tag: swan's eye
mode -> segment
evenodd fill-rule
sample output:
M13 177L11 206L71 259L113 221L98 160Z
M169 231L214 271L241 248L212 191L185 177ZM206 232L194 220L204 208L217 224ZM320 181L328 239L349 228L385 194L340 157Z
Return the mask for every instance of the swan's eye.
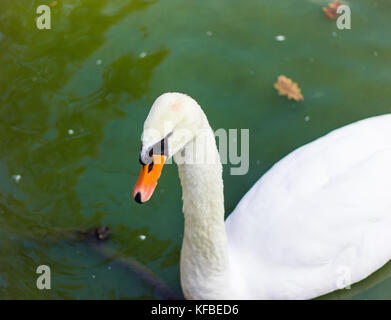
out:
M154 163L152 161L148 166L148 173L152 171Z
M150 164L153 160L153 155L163 155L167 157L168 157L168 137L172 135L171 131L167 136L158 142L153 145L149 150L147 156L146 153L142 153L143 148L143 144L141 144L141 148L140 152L139 159L140 164L144 166L145 165ZM148 172L152 170L153 164L152 165Z

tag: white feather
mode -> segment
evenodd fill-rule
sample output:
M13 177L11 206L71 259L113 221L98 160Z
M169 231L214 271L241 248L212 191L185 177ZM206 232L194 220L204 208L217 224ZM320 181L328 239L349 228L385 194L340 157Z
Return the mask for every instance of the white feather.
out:
M181 281L185 296L194 299L309 299L340 289L341 284L348 285L362 280L388 262L391 257L391 114L364 120L339 129L296 150L274 165L246 194L224 224L223 188L220 163L191 165L186 163L179 165L183 194L185 221L185 231L181 257ZM151 127L162 128L158 118L162 115L174 123L172 130L184 123L192 123L192 131L197 126L209 129L211 133L205 144L217 153L216 143L207 120L198 104L188 96L176 93L169 93L160 97L148 117L147 129ZM185 144L170 142L173 150L192 150L197 139L196 134L193 140ZM171 104L175 104L175 112L168 111ZM151 145L156 141L143 141Z

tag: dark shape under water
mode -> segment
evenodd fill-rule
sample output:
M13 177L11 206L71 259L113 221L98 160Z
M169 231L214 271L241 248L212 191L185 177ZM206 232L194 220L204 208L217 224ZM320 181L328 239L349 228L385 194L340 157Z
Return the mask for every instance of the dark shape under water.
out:
M96 227L90 228L86 230L78 230L74 232L75 240L81 241L94 242L102 242L106 241L110 239L112 233L108 226L101 226L100 227Z
M74 231L71 235L74 241L82 241L90 245L91 248L98 254L102 256L105 260L110 259L112 263L116 264L130 272L136 273L138 277L149 285L156 295L164 299L184 299L181 295L175 292L166 285L153 271L133 257L120 257L115 250L107 245L100 245L110 239L112 233L109 227L105 226L87 228L86 230L80 230Z

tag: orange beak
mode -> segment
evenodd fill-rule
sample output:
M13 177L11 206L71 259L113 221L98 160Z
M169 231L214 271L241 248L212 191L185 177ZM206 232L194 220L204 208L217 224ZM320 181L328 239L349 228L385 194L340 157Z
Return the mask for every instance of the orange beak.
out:
M134 187L133 192L133 196L136 202L143 203L149 200L153 193L157 184L157 182L161 174L162 169L167 156L161 155L152 155L153 161L152 163L148 164L142 166L140 172L139 177Z

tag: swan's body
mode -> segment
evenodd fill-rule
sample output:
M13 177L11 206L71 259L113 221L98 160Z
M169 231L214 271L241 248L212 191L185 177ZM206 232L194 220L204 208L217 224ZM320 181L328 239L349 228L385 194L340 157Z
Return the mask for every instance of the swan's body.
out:
M384 115L355 123L337 130L293 152L273 166L249 191L224 223L222 168L220 162L192 164L188 161L178 165L183 192L183 209L185 217L185 229L181 257L181 282L185 297L189 299L306 299L319 296L364 279L391 259L391 115ZM187 96L176 93L163 94L156 100L144 125L143 144L140 158L159 140L171 135L168 141L169 156L177 155L181 149L187 154L194 153L194 148L199 142L206 147L207 152L196 148L197 156L212 155L219 159L213 133L202 110L194 100ZM183 138L175 133L186 127L192 132L191 137ZM159 137L151 138L145 134L150 129L154 129ZM201 139L197 133L197 129L205 129L208 133ZM170 120L172 124L163 129L163 120Z

